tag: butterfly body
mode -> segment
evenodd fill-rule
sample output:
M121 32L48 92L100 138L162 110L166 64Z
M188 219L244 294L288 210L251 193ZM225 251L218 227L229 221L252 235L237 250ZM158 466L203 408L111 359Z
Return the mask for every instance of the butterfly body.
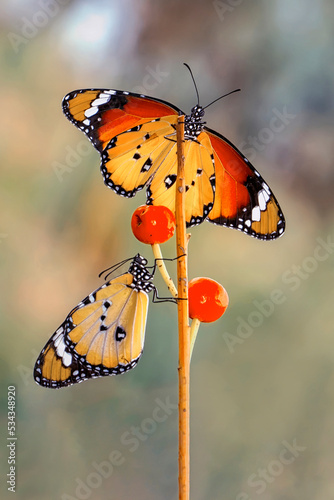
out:
M77 305L69 314L47 343L41 352L36 362L34 370L34 379L40 385L51 388L59 388L74 384L90 378L122 374L136 366L142 354L144 342L148 304L148 293L155 290L152 280L153 274L148 271L146 259L137 254L132 261L128 272L112 279L90 294Z
M139 191L146 188L147 204L163 205L175 212L175 195L177 171L177 156L176 129L178 116L184 115L185 129L185 177L186 190L185 197L187 226L191 227L207 220L215 224L237 229L260 239L269 240L279 237L285 230L285 220L276 198L263 178L238 149L226 138L206 126L203 120L204 108L199 105L194 106L189 115L168 102L143 95L118 90L98 89L82 89L70 93L63 99L63 110L68 119L87 135L101 156L101 171L105 184L119 195L132 198Z
M185 140L196 140L197 138L203 130L206 122L203 122L202 119L205 113L204 109L201 106L197 105L191 109L190 115L185 115L184 124L184 132Z

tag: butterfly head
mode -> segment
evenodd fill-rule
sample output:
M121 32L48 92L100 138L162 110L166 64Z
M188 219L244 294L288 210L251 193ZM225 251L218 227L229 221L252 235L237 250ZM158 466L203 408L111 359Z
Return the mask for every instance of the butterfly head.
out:
M132 262L133 265L135 263L141 266L145 267L148 263L147 259L142 256L138 253L134 258Z
M205 111L203 107L198 104L191 109L191 115L190 115L193 120L193 121L200 122L205 113Z

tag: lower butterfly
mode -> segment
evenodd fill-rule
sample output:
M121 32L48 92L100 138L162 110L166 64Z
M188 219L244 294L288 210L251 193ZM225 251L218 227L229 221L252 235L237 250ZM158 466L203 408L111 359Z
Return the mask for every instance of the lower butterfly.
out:
M128 272L112 279L90 294L77 305L69 314L44 347L37 360L34 369L34 379L41 386L51 388L59 388L78 383L90 378L122 374L136 366L143 352L148 304L148 293L154 291L153 301L157 296L157 291L152 281L154 272L149 272L146 259L138 254L132 259ZM126 262L125 261L114 267L114 270ZM175 299L165 299L171 301Z
M77 127L84 132L101 155L101 170L105 184L120 196L132 197L139 191L146 187L147 204L163 205L175 212L175 196L177 169L176 129L178 116L185 115L185 143L186 223L188 227L199 224L204 220L217 224L237 229L257 238L265 240L274 239L282 235L285 229L285 220L277 200L268 185L243 154L225 137L204 125L204 108L197 103L188 115L172 104L152 97L119 90L99 89L80 89L67 94L63 101L63 110L67 118Z

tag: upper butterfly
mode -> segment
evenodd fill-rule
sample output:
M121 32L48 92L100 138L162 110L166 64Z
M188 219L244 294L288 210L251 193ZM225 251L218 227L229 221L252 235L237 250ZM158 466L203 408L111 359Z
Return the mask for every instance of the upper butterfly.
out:
M270 240L281 236L285 229L285 220L276 198L262 177L239 150L226 138L205 126L203 120L204 108L199 105L194 106L189 116L175 106L165 101L139 94L117 90L97 89L81 89L70 93L63 98L63 110L68 119L86 134L101 156L101 169L105 184L119 195L131 197L146 186L147 204L163 205L175 212L175 183L177 175L177 158L176 127L178 115L185 115L185 143L186 223L188 227L199 224L205 219L213 223L237 229L262 240Z

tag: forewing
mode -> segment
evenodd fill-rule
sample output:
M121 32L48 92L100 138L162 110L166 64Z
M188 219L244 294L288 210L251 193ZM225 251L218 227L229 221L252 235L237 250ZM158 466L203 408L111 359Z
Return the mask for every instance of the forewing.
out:
M178 108L167 102L147 96L118 90L108 89L81 89L68 93L63 100L63 110L67 118L76 126L84 132L94 145L99 152L102 152L112 138L133 127L151 120L161 117L173 115L177 115L181 112Z

